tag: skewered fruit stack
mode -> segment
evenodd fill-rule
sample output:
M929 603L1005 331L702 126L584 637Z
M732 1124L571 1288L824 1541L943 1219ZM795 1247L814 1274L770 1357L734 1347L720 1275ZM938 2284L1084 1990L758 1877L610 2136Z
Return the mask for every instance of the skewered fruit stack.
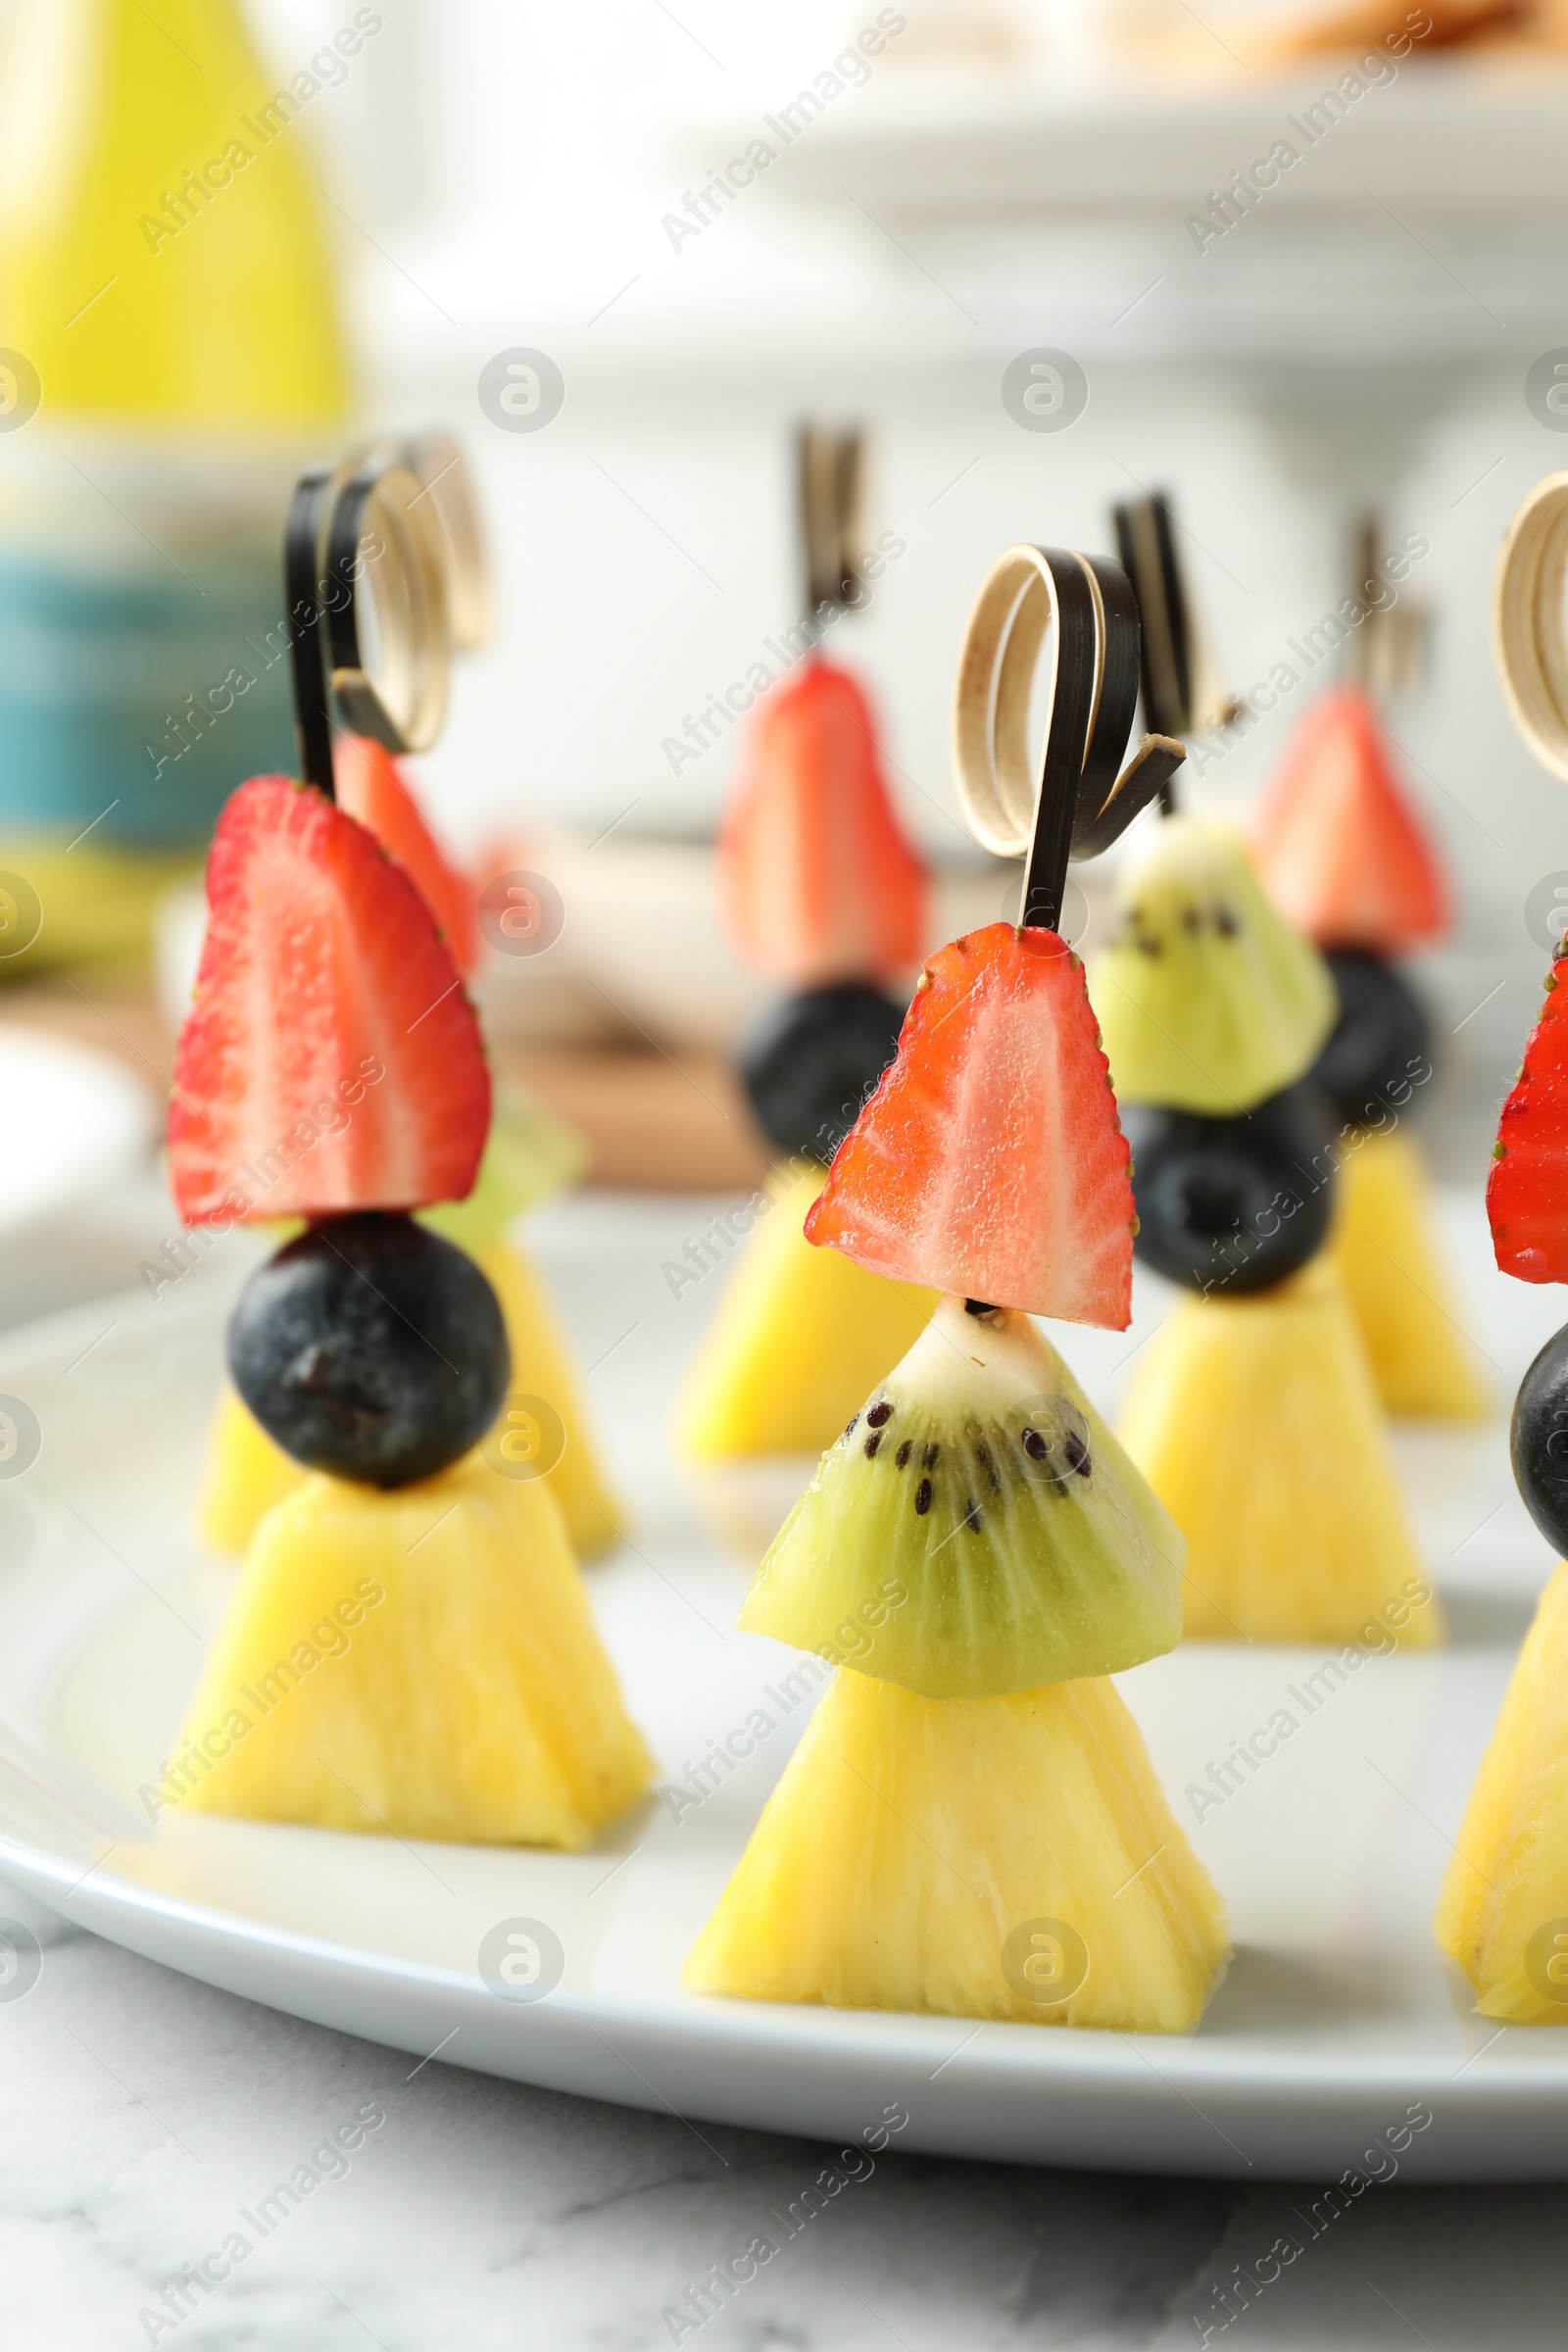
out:
M1132 1717L1106 1677L1173 1646L1179 1633L1182 1538L1030 1318L1035 1313L1124 1329L1130 1302L1132 1202L1124 1142L1078 959L1054 931L996 924L943 948L924 968L891 1066L847 1138L808 1220L808 1237L884 1277L944 1294L928 1328L829 1448L748 1593L741 1624L843 1660L685 1970L694 1989L759 1998L1149 2031L1179 2031L1197 2020L1228 1947L1223 1908L1162 1796Z
M1135 1157L1140 1257L1191 1292L1144 1349L1122 1418L1122 1441L1188 1538L1184 1630L1201 1637L1353 1642L1418 1569L1366 1355L1326 1243L1330 1228L1336 1153L1331 1106L1306 1077L1336 1019L1333 985L1315 950L1283 922L1257 884L1239 834L1217 819L1183 813L1160 820L1121 881L1121 930L1095 969L1095 998ZM1411 1616L1406 1641L1436 1639L1437 1610Z
M1438 862L1395 775L1374 708L1363 689L1347 685L1328 694L1308 713L1257 813L1253 853L1265 886L1285 915L1322 949L1339 992L1339 1018L1313 1072L1344 1121L1342 1202L1332 1249L1366 1344L1383 1403L1395 1415L1465 1420L1482 1416L1487 1399L1475 1360L1454 1318L1433 1220L1430 1174L1407 1112L1433 1074L1426 1012L1393 959L1441 935L1447 922L1446 895Z
M758 1122L780 1156L758 1204L760 1216L732 1270L677 1411L677 1439L693 1459L819 1451L922 1329L935 1300L917 1282L875 1278L851 1260L808 1248L802 1233L837 1146L894 1053L902 1011L886 985L916 963L924 941L927 874L899 828L879 761L872 710L850 674L815 655L760 706L719 845L719 885L725 924L738 953L791 989L742 1045L739 1067Z
M1568 2017L1568 1736L1562 1697L1568 1644L1568 1328L1540 1352L1517 1392L1511 1430L1512 1464L1522 1498L1558 1559L1516 1665L1448 1866L1436 1922L1437 1936L1471 1981L1481 2013L1511 2023L1563 2023ZM1500 1117L1486 1200L1499 1270L1533 1284L1568 1282L1568 956L1559 949L1547 978L1544 1003ZM1495 584L1494 624L1501 679L1515 723L1547 769L1568 781L1568 714L1564 713L1564 518L1568 480L1560 471L1544 478L1518 508L1505 537Z
M513 1361L559 1419L561 1451L547 1474L576 1558L589 1561L614 1547L622 1516L602 1473L570 1351L537 1273L508 1231L514 1220L580 1174L584 1158L578 1139L535 1104L505 1097L496 1108L476 1182L466 1199L420 1210L420 1220L476 1256L501 1303ZM402 763L366 737L339 735L333 756L339 805L371 832L423 898L459 974L470 974L480 947L472 883L445 855L430 831ZM269 1439L231 1388L221 1397L210 1438L197 1520L205 1544L220 1553L243 1553L263 1513L302 1480L301 1466Z
M1536 1524L1559 1558L1521 1651L1446 1872L1437 1922L1437 1936L1475 1986L1480 2013L1514 2023L1568 2023L1568 1732L1561 1701L1568 1645L1568 1334L1565 1327L1543 1348L1520 1386L1512 1416L1511 1450L1515 1480ZM1563 1174L1568 1155L1568 958L1557 957L1548 976L1544 1010L1526 1045L1522 1071L1502 1109L1487 1200L1496 1260L1502 1272L1536 1284L1568 1282L1568 1218Z
M307 1474L261 1518L165 1781L165 1800L199 1809L416 1837L581 1846L636 1798L651 1768L594 1627L555 1497L495 1430L515 1395L502 1305L478 1264L411 1212L465 1199L474 1185L491 1114L488 1073L474 1014L423 898L371 833L314 788L268 776L239 787L220 817L208 868L210 917L194 1006L181 1037L170 1123L171 1177L185 1221L214 1226L302 1216L306 1228L249 1279L229 1325L229 1377L256 1425Z

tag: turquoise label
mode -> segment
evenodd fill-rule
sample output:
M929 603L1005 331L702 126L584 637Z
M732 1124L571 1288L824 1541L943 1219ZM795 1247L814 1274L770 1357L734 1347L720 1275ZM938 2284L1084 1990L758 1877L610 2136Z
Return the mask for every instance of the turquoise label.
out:
M202 584L70 571L0 552L0 826L75 830L91 824L99 841L180 848L205 842L227 793L253 773L296 771L287 641L277 572L270 566L203 566Z

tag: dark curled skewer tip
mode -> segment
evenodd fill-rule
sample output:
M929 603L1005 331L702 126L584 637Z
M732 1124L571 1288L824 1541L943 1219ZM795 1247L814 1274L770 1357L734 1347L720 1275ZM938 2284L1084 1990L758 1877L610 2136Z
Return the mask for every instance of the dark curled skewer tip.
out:
M1174 736L1152 734L1124 769L1121 764L1139 696L1141 640L1137 602L1125 571L1108 559L1021 544L1001 557L981 587L960 656L955 710L955 754L960 802L975 839L1002 856L1027 855L1020 922L1028 927L1059 928L1069 858L1095 856L1110 845L1170 780L1187 755ZM1033 781L1028 751L1029 697L1039 651L1052 621L1056 625L1052 700L1039 786Z

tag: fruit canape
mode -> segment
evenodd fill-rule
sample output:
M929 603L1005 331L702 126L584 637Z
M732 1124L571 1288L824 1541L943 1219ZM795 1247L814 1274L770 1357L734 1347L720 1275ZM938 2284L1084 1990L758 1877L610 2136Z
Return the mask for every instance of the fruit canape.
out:
M193 1007L180 1038L170 1119L170 1177L186 1224L225 1227L290 1215L306 1227L248 1279L231 1317L226 1350L233 1388L260 1430L306 1474L261 1517L162 1787L184 1808L414 1837L579 1847L637 1798L652 1768L598 1637L550 1482L535 1473L534 1365L512 1361L500 1299L476 1262L414 1213L471 1194L490 1122L490 1082L475 1013L424 898L368 828L333 803L331 756L302 728L315 782L256 777L233 793L220 819L208 866L209 923Z
M1122 1416L1120 1437L1188 1538L1185 1631L1200 1638L1354 1641L1420 1572L1364 1349L1327 1243L1338 1156L1332 1108L1306 1076L1335 1021L1334 989L1318 953L1281 919L1257 883L1239 833L1217 819L1178 812L1161 818L1120 881L1121 929L1093 970L1093 994L1135 1158L1139 1256L1190 1293L1141 1352ZM1407 1615L1406 1642L1434 1641L1440 1627L1435 1605Z
M872 708L856 678L812 649L798 673L770 691L753 717L718 846L718 886L724 925L738 956L791 990L742 1043L738 1065L757 1122L777 1153L757 1223L737 1259L677 1410L677 1442L692 1460L820 1451L877 1380L915 1339L936 1302L919 1285L876 1279L851 1260L808 1248L802 1233L839 1141L893 1054L903 1008L886 988L915 966L926 940L927 872L898 823L883 773ZM851 610L860 593L846 536L835 538L832 562L814 552L812 485L823 454L853 466L856 442L807 431L801 444L810 611Z
M512 1222L581 1173L583 1154L579 1139L534 1104L508 1093L497 1103L478 1177L466 1200L421 1210L421 1220L476 1256L501 1301L512 1353L555 1417L550 1452L560 1454L549 1473L575 1556L587 1562L612 1549L621 1532L621 1513L602 1471L570 1353L537 1273L509 1232ZM414 785L401 761L379 741L345 729L331 739L332 776L338 805L370 831L422 896L459 972L466 980L476 967L481 947L473 880L443 852L424 816ZM243 1553L263 1512L300 1481L302 1470L259 1427L232 1389L226 1389L215 1417L196 1520L204 1542L220 1555ZM443 436L423 471L440 483L447 527L466 561L448 564L449 587L469 608L468 634L457 639L458 614L451 615L455 643L480 643L484 624L470 613L484 603L482 551L461 458Z
M525 1367L533 1392L557 1416L547 1473L577 1560L590 1561L612 1549L621 1530L621 1510L604 1476L574 1363L537 1272L510 1229L515 1219L579 1175L583 1156L576 1137L532 1103L505 1096L496 1105L477 1178L466 1199L420 1209L418 1219L476 1258L501 1302L513 1362ZM426 899L459 971L466 978L475 960L477 936L472 886L441 857L398 763L379 746L347 734L334 747L341 807L368 827ZM220 1555L243 1553L262 1514L305 1476L299 1464L271 1441L229 1387L215 1417L196 1519L205 1544ZM363 784L368 770L377 781L370 791Z
M1440 936L1447 922L1446 891L1436 858L1395 774L1375 707L1364 687L1347 684L1324 696L1307 714L1254 817L1253 854L1265 886L1284 914L1323 950L1340 1001L1337 1023L1312 1073L1347 1126L1341 1148L1342 1200L1331 1249L1366 1345L1384 1406L1395 1415L1458 1420L1481 1418L1487 1399L1473 1353L1454 1319L1434 1225L1428 1165L1407 1114L1432 1074L1428 1018L1394 958Z
M1445 1880L1435 1925L1438 1939L1471 1981L1479 2012L1516 2025L1568 2023L1568 1724L1563 1697L1568 1656L1568 1337L1566 1326L1542 1348L1519 1387L1512 1417L1510 1458L1521 1497L1559 1560L1540 1599L1474 1785ZM1568 957L1558 953L1547 976L1544 1008L1526 1046L1520 1075L1502 1106L1487 1199L1496 1262L1502 1272L1536 1284L1568 1282ZM1496 647L1505 691L1521 732L1546 765L1568 782L1568 719L1561 697L1568 472L1541 482L1518 510L1503 543L1494 605Z
M841 1148L808 1222L808 1241L943 1295L927 1329L831 1446L748 1592L740 1624L837 1658L856 1628L856 1666L840 1665L685 1969L689 1987L726 1995L1152 2031L1181 2031L1199 2017L1228 1948L1223 1906L1165 1803L1133 1720L1107 1677L1174 1645L1180 1630L1181 1536L1034 1323L1034 1313L1124 1329L1129 1317L1133 1209L1127 1152L1079 960L1057 931L1068 849L1102 847L1175 766L1181 747L1150 743L1118 779L1136 680L1136 611L1117 567L1054 551L1013 548L993 568L971 619L957 694L957 767L971 824L985 844L1015 855L1033 839L1020 926L1001 922L952 943L927 960L890 1067ZM1038 797L1023 767L1029 676L1049 617L1058 623L1054 707Z

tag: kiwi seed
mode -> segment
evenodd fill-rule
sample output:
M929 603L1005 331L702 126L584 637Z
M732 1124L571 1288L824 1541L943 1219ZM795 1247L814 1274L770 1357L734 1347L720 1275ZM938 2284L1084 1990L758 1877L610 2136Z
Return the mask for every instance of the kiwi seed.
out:
M875 1430L865 1439L863 1448L864 1454L867 1459L874 1458L880 1446L882 1434L880 1430Z
M933 1494L933 1486L929 1477L923 1477L917 1487L914 1499L914 1508L917 1515L924 1515L930 1510Z
M870 1408L866 1415L867 1427L880 1430L892 1416L894 1409L892 1403L884 1399L879 1401Z
M899 1446L895 1456L896 1466L901 1470L906 1467L912 1451L912 1441L906 1440Z

